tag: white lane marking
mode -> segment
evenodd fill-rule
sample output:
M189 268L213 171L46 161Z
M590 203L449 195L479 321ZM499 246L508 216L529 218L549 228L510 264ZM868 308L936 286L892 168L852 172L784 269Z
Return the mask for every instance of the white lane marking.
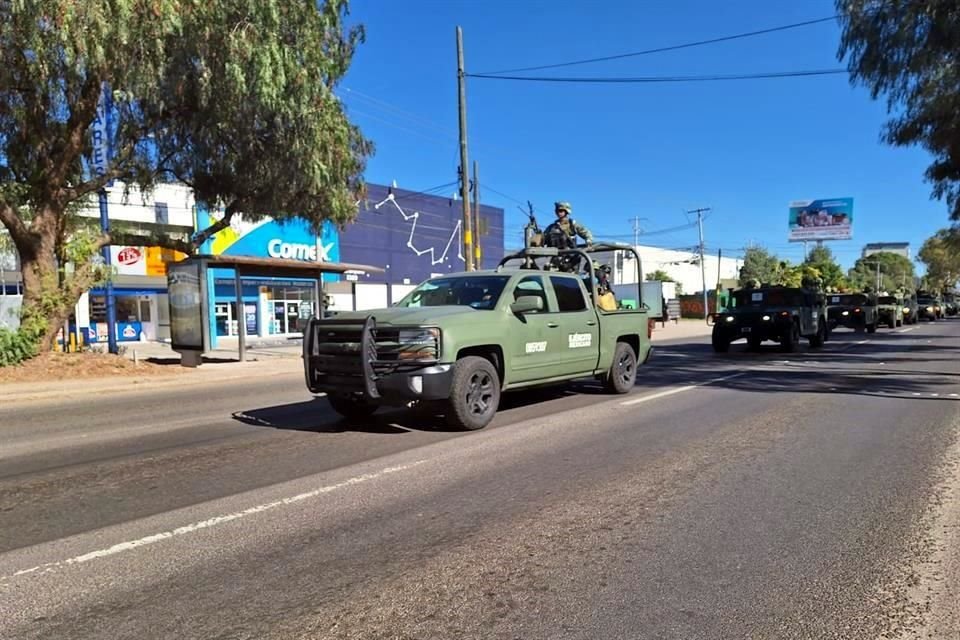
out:
M870 340L868 339L864 339L866 340L862 340L855 343L857 344L860 345L870 342Z
M912 393L913 396L920 396L923 394L919 393Z
M902 329L896 332L902 334L904 333L907 333L914 330L915 328L916 327L912 327L910 328Z
M174 529L153 534L134 540L123 542L101 549L63 560L46 563L26 569L19 570L7 576L0 576L0 583L24 575L36 573L46 573L65 566L83 563L117 554L179 536L185 535L277 508L287 506L323 495L350 486L370 481L386 475L408 470L428 461L420 460L409 464L385 468L378 471L353 477L338 483L319 487L310 491L255 506L236 512L221 515Z
M933 397L939 397L940 394L938 393L931 393L930 395Z
M742 372L713 379L700 383L696 383L659 392L628 401L621 402L620 406L631 406L680 393L704 386L731 379L745 375L748 372Z
M957 393L951 393L950 392L949 397L960 397Z

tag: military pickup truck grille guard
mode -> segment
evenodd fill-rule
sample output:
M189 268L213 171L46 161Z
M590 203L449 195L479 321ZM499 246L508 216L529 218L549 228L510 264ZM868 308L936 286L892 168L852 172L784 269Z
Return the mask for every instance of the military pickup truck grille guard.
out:
M378 398L377 379L393 373L415 371L435 364L439 361L440 349L439 330L434 328L414 327L377 327L375 318L371 317L352 320L332 318L311 320L304 339L304 360L308 386L313 393L328 390L362 392L369 397Z

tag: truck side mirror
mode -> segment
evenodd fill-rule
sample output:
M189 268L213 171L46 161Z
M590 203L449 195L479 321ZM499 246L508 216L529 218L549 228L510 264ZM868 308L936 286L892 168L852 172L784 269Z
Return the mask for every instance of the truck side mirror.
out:
M543 311L543 299L538 296L525 295L520 297L510 305L510 309L514 314L521 315L527 313Z

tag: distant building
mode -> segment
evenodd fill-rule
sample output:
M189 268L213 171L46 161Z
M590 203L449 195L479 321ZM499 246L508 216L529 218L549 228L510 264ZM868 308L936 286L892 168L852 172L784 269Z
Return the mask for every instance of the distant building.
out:
M905 242L895 242L891 243L872 243L865 245L862 251L862 257L867 257L874 254L884 252L897 254L911 260L909 243Z
M668 249L641 245L635 247L641 260L643 276L658 270L663 271L681 285L682 294L690 294L702 292L704 275L699 264L699 256L697 252ZM740 263L739 259L707 254L705 260L706 287L708 291L715 290L719 278L722 283L737 279ZM614 283L635 283L636 266L631 258L615 269Z

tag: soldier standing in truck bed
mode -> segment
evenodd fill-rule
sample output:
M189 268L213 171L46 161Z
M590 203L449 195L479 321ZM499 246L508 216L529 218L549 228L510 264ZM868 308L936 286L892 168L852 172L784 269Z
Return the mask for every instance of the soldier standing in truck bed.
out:
M587 228L573 220L570 216L572 208L569 202L555 202L555 213L558 219L549 225L543 234L549 243L551 237L560 232L567 238L570 246L575 246L577 236L583 239L589 246L593 240L591 232Z

